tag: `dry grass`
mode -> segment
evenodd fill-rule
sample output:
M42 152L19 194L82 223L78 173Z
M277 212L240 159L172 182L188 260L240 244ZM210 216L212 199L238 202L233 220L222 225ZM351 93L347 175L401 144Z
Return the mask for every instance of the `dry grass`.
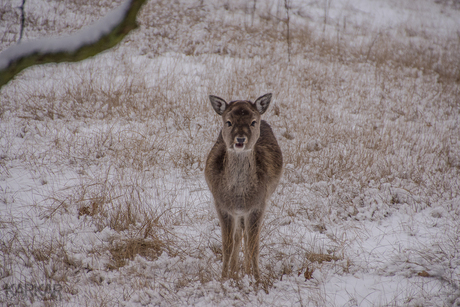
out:
M117 269L126 265L127 261L133 260L135 256L139 255L151 261L155 260L161 253L164 247L164 243L156 237L154 241L150 240L136 238L123 241L124 242L113 243L109 250L112 257L113 262L107 265L107 268L112 270Z

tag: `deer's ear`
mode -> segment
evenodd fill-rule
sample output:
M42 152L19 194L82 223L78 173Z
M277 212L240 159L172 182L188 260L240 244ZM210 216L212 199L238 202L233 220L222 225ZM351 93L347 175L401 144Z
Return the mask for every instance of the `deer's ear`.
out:
M271 92L258 98L254 103L254 104L256 108L259 112L261 114L266 113L264 112L268 109L272 96Z
M212 106L215 111L220 115L222 115L226 109L228 105L225 100L219 97L211 95L209 95L209 98Z

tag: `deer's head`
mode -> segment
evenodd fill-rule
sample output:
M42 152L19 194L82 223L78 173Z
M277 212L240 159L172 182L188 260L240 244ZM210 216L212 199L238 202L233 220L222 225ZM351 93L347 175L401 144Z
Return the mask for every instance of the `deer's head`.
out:
M210 95L209 98L214 109L218 114L222 116L223 123L222 132L223 139L228 150L233 150L237 152L241 152L245 150L252 150L260 135L260 126L261 116L268 108L271 100L272 94L270 93L259 97L253 104L251 101L239 100L228 103L223 99L216 96Z

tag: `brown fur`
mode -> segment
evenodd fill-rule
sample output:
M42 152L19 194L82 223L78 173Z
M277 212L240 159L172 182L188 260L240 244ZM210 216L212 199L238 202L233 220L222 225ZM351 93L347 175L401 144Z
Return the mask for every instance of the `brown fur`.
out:
M221 226L223 251L223 264L222 277L238 278L238 256L243 234L244 238L245 269L247 274L252 273L258 282L260 279L258 263L259 253L259 235L267 200L276 188L282 173L282 154L275 137L268 123L259 118L268 108L271 98L271 93L260 97L253 103L249 101L235 101L228 104L221 98L214 96L210 96L211 103L216 112L223 117L223 127L215 144L209 153L206 163L205 175L207 183L213 195Z

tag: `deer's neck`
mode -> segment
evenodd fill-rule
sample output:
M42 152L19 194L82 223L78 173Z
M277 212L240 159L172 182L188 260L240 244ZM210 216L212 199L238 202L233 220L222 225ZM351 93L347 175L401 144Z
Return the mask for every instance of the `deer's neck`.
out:
M256 183L257 179L255 160L253 150L249 150L238 153L232 150L227 150L226 168L225 166L226 172L227 186L232 189L235 193L240 194L245 194L245 192L249 190L250 187Z

